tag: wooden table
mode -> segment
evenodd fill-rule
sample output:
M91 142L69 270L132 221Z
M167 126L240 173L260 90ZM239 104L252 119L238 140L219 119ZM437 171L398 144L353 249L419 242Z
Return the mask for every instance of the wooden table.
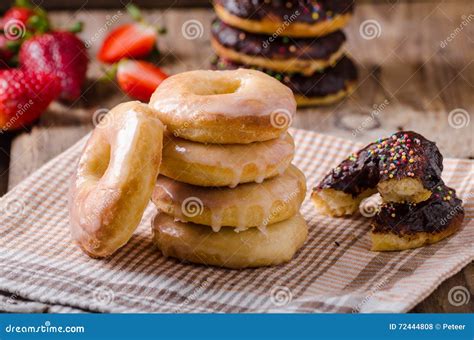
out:
M362 4L358 6L355 16L347 30L349 52L359 65L360 81L356 92L344 102L330 107L300 110L294 122L294 126L365 142L389 134L398 129L413 129L436 141L446 157L474 158L473 126L474 98L474 12L472 1L406 3L395 1L387 1L376 5ZM3 137L0 141L0 162L1 171L0 190L4 192L11 188L47 161L71 145L92 128L92 115L98 110L111 107L127 99L114 84L101 83L96 80L103 72L99 63L93 59L89 71L89 81L82 99L70 106L54 102L37 125L28 132ZM214 16L210 9L166 9L146 11L147 20L167 26L168 34L160 38L159 46L162 52L160 63L168 73L208 67L212 53L209 42L210 19ZM116 22L129 21L124 10L83 10L53 12L51 16L56 25L66 26L77 19L86 22L82 38L91 43L90 55L94 56L103 37L104 23L115 15L120 18ZM462 285L474 292L474 266L472 263L461 272L446 281L430 296L415 308L414 312L473 312L474 302L458 307L450 305L447 298L451 287ZM202 37L194 40L185 40L181 30L183 23L191 19L198 20L203 26ZM374 19L380 28L380 36L373 39L364 39L360 32L361 23ZM456 109L462 114L469 113L470 124L460 128L452 128L448 122L449 112ZM444 48L440 46L447 37L451 37ZM469 20L459 31L460 24Z

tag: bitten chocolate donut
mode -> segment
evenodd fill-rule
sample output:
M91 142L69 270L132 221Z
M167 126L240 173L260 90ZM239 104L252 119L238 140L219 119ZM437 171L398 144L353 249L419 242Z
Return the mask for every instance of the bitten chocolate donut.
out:
M462 201L456 197L455 190L442 184L435 188L433 193L429 199L420 203L411 203L407 204L397 203L384 203L377 214L375 215L371 224L372 228L371 235L373 251L390 251L414 248L438 242L456 232L460 227L464 218L464 210L462 206Z
M267 141L247 144L228 144L224 145L198 143L175 137L168 133L164 137L163 158L160 170L163 175L178 181L199 186L227 186L234 187L241 183L254 182L260 183L265 179L281 174L288 168L293 158L295 148L293 139L289 133L278 138Z
M280 36L275 38L262 34L249 33L230 26L217 19L212 23L212 44L214 49L219 56L233 61L238 63L252 65L279 72L296 72L307 75L311 75L316 71L332 66L343 56L343 45L345 41L345 34L341 31L336 31L320 38L296 38L292 39Z
M296 0L278 1L259 0L253 1L243 0L214 0L214 8L216 13L221 20L228 24L250 32L282 35L294 37L308 37L323 36L340 29L344 27L352 16L354 5L354 0L329 0L307 1Z
M153 242L164 255L195 263L231 268L241 268L277 265L289 261L306 240L308 232L306 221L299 213L288 219L268 226L268 230L265 235L255 228L237 233L231 228L224 228L219 232L213 232L209 227L192 223L182 223L163 213L159 213L152 222Z
M347 57L342 57L334 66L315 73L310 76L305 76L298 73L280 73L257 67L257 69L270 75L279 80L293 91L298 106L323 105L330 105L340 100L352 92L355 86L357 78L357 70L353 62ZM215 58L212 62L212 67L219 70L234 69L241 67L256 68L249 65L242 65L223 58Z
M419 134L411 131L400 131L387 138L379 140L352 154L326 175L323 179L313 190L312 199L316 207L323 213L334 216L339 216L351 214L357 209L361 200L378 190L385 201L417 203L428 199L431 195L432 191L441 181L442 164L443 158L435 143L428 140Z
M285 133L289 126L296 111L296 104L292 91L278 81L262 72L246 69L223 71L199 70L180 73L165 79L155 91L150 100L150 106L155 109L159 118L175 136L189 140L203 143L224 144L245 144L277 138Z

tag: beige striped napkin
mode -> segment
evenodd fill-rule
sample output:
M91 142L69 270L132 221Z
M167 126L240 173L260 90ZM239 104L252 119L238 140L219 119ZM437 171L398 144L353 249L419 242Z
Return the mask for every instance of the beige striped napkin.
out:
M388 253L370 252L369 221L361 216L333 219L318 215L307 198L301 210L309 224L310 234L305 246L290 263L276 267L242 270L229 270L181 263L175 260L164 258L151 243L150 222L154 209L150 204L139 228L129 243L112 257L105 260L94 260L87 257L70 240L66 205L68 183L85 140L81 141L42 167L1 199L2 219L0 234L0 291L7 295L0 303L6 304L25 299L38 304L54 306L50 311L155 312L402 312L409 310L428 295L444 280L457 272L474 259L474 187L474 161L446 159L443 177L447 184L457 189L459 195L464 201L466 219L461 230L454 236L437 244L419 249ZM360 146L346 140L302 130L293 129L297 150L294 163L306 173L309 188L315 185L328 170Z

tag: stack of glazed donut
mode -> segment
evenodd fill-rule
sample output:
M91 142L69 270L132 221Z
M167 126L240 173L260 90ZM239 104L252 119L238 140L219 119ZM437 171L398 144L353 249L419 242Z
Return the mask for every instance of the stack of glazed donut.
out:
M313 190L312 199L317 209L324 214L332 216L352 215L359 207L362 215L373 217L371 225L372 250L379 251L400 250L418 247L437 242L449 236L458 230L464 218L464 213L461 200L457 198L455 190L446 186L442 180L443 158L436 145L419 134L411 131L402 131L370 144L352 154L329 172ZM366 198L378 192L384 202L379 206L374 206L374 200L367 202Z
M153 202L159 210L153 225L153 240L163 254L190 262L234 268L254 267L278 264L290 260L306 239L307 231L306 222L298 212L306 193L305 176L291 163L294 153L294 142L287 129L296 110L296 104L291 90L273 78L259 71L240 69L232 71L192 71L170 77L161 84L152 96L150 104L167 128L164 140L162 167L152 197Z
M279 264L290 260L307 239L307 224L299 212L306 193L306 180L302 172L291 164L294 154L294 142L287 130L297 109L292 91L277 80L259 71L241 69L230 71L194 71L182 73L168 78L157 88L148 105L137 102L123 103L112 109L94 130L83 152L71 185L69 208L72 236L84 251L92 257L107 257L127 243L137 227L150 198L159 210L152 223L153 240L164 255L196 263L233 268L255 267Z
M212 45L217 55L212 64L215 69L223 70L244 67L258 69L280 80L295 93L296 101L299 106L318 105L327 105L336 102L346 96L353 90L357 77L357 71L355 65L344 53L345 36L341 29L346 25L352 14L354 6L354 0L324 0L312 1L290 0L282 1L266 0L256 1L214 0L214 6L217 17L212 24Z

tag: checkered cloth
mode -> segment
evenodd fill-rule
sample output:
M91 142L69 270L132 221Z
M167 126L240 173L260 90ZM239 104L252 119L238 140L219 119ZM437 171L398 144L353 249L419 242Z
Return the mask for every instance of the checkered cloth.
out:
M150 204L141 224L128 244L111 257L104 260L95 260L84 255L70 239L67 209L67 193L69 180L84 144L84 139L45 165L0 199L3 220L0 231L0 288L4 297L0 302L0 310L44 311L46 305L54 312L90 311L113 312L406 312L426 297L444 280L453 275L474 259L474 196L474 161L446 159L443 177L447 184L457 189L459 195L464 201L466 216L462 229L455 235L435 245L401 252L379 253L369 251L369 220L360 216L345 218L329 218L318 215L309 199L309 192L302 209L310 230L306 243L290 263L275 267L240 270L232 270L182 263L176 260L164 258L151 242L150 220L156 209ZM306 173L309 189L328 171L360 146L346 140L302 130L292 130L297 147L294 163Z

